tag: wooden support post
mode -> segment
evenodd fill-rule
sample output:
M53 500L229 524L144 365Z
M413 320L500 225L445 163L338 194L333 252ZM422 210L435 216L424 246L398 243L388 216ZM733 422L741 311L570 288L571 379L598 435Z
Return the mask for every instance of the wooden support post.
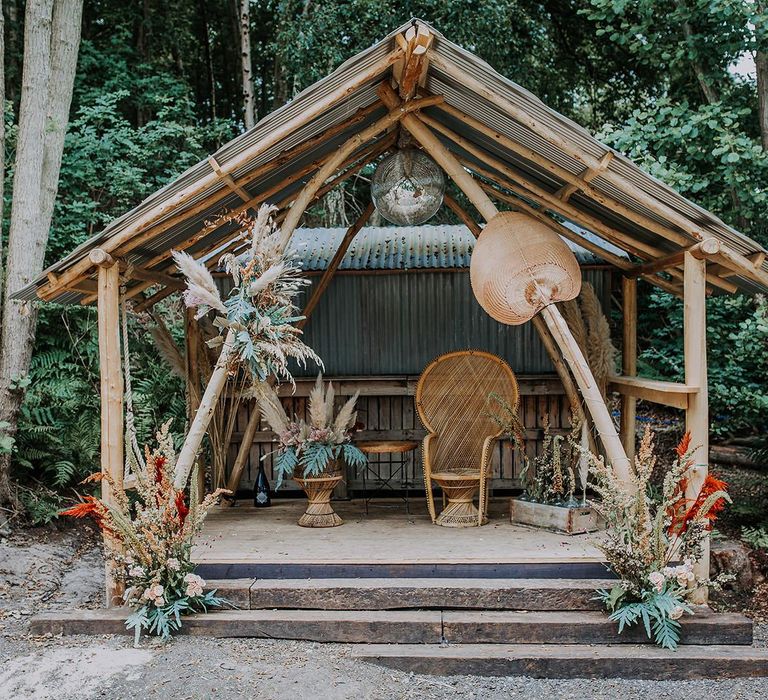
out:
M603 397L580 349L558 309L553 303L540 312L571 371L601 439L608 461L621 481L631 488L635 487L634 474ZM404 114L402 118L403 125L441 167L464 193L487 222L495 216L499 211L480 185L420 119L411 114ZM389 109L394 109L399 100L390 86L384 85L379 90L379 96Z
M687 481L686 499L695 499L708 473L709 438L709 424L707 378L705 260L698 259L690 253L686 253L684 261L684 346L685 378L686 384L697 386L698 391L689 395L688 408L686 412L686 429L691 433L691 443L694 448L693 457L694 463ZM707 578L709 574L709 538L704 543L702 559L695 566L694 573L701 578ZM696 593L696 603L705 603L707 598L707 587L702 587Z
M334 275L354 237L367 222L374 211L374 206L372 201L347 231L338 249L319 281L314 287L303 312L305 318L298 322L297 326L301 329L305 326ZM231 473L226 488L235 494L242 476L261 417L258 403L254 402ZM235 499L226 499L221 502L225 506L230 505Z
M185 306L185 365L188 424L191 426L200 403L201 395L201 381L199 353L201 349L201 336L199 322L194 318L195 310ZM197 474L198 482L197 482L199 501L203 500L205 493L205 466L202 458L198 459L199 468Z
M623 316L622 375L627 376L635 376L637 372L637 282L636 278L622 277L622 306ZM621 421L620 432L623 445L629 459L633 461L635 453L636 409L637 398L622 393L621 400Z
M124 470L124 456L123 383L121 363L119 289L119 269L112 257L100 248L90 252L90 261L98 267L98 335L100 372L101 424L101 472L109 475L117 487L122 487ZM114 577L111 562L107 562L105 575L106 589L106 607L121 606L123 587ZM114 495L108 481L102 480L102 498L108 504L114 503ZM113 549L115 545L105 535L105 547Z

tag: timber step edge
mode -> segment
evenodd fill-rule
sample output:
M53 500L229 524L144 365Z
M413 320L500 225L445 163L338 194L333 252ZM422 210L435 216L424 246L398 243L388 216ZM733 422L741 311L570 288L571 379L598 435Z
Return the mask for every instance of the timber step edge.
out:
M514 579L541 578L580 579L603 579L612 577L603 561L590 561L582 559L578 561L488 562L426 562L422 561L398 562L307 562L301 563L271 562L205 561L196 563L195 572L205 579L309 579L338 578L445 578Z
M433 675L520 676L538 678L608 678L662 680L684 680L768 677L768 649L745 646L712 646L681 645L674 652L649 645L543 645L533 644L511 645L477 644L452 645L368 644L354 646L351 654L353 658L400 671Z
M650 643L640 628L635 627L619 635L613 622L600 612L549 612L404 610L392 611L262 610L226 610L185 617L182 633L215 637L272 638L344 643L367 643L374 639L380 643L405 644L438 644L442 642L468 644L645 644ZM30 632L37 635L112 634L128 633L124 625L126 611L118 609L49 612L34 616L30 622ZM683 620L683 642L687 644L714 645L732 644L746 646L752 643L752 622L740 615L703 612Z
M466 579L406 578L372 579L349 578L344 579L261 579L253 581L250 587L250 601L248 605L236 604L253 609L387 610L404 609L468 609L491 610L602 610L602 604L597 600L595 590L613 585L609 579ZM225 598L229 583L224 580L216 582ZM236 580L237 600L242 599L241 580Z

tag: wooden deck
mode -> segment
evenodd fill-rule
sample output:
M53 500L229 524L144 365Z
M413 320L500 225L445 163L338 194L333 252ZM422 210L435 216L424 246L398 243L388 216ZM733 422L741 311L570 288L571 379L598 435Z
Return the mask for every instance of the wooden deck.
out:
M414 575L433 575L415 569L433 566L437 575L467 575L467 567L474 567L482 575L517 576L530 574L524 567L568 564L587 566L578 575L604 575L602 555L595 545L597 535L570 536L511 524L507 516L508 498L499 499L491 503L490 522L485 527L459 529L439 527L431 524L421 497L411 498L409 515L401 501L373 501L366 516L362 501L335 501L334 506L346 523L337 528L311 529L297 527L296 522L304 507L304 499L276 500L271 508L257 510L245 501L234 507L218 509L210 514L192 557L210 577L261 576L269 578L315 576L300 567L324 567L317 575L338 576L327 567L347 567L344 575L365 576L383 575L384 569L410 566ZM503 573L498 567L518 566L519 573ZM399 575L389 570L386 575Z

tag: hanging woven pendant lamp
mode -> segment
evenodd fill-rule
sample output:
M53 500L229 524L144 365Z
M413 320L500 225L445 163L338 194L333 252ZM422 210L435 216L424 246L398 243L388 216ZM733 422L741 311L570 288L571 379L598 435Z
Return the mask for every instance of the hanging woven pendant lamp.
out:
M490 220L480 235L471 257L470 276L473 292L480 306L494 319L507 325L520 325L531 319L543 308L552 303L574 299L581 290L581 270L573 253L565 242L546 225L521 212L500 212Z
M445 187L445 178L442 170L431 158L421 151L410 147L397 150L394 154L384 159L377 167L371 182L371 196L377 210L386 220L398 225L417 225L423 223L432 217L442 205Z

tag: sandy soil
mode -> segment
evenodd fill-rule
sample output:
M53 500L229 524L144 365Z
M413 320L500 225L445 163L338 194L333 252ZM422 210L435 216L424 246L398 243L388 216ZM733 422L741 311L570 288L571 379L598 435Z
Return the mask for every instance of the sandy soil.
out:
M180 637L166 646L150 640L135 650L129 637L31 637L27 632L29 616L40 609L94 607L100 603L103 567L96 535L86 527L62 530L47 529L22 532L0 542L0 699L80 700L100 698L129 699L137 698L206 699L252 698L285 700L367 698L382 700L461 697L466 698L582 698L588 695L594 700L707 696L708 700L768 698L768 680L755 680L681 683L608 680L547 681L524 678L431 677L410 675L350 660L348 646L272 640L223 640ZM760 644L765 645L768 629L759 627Z

